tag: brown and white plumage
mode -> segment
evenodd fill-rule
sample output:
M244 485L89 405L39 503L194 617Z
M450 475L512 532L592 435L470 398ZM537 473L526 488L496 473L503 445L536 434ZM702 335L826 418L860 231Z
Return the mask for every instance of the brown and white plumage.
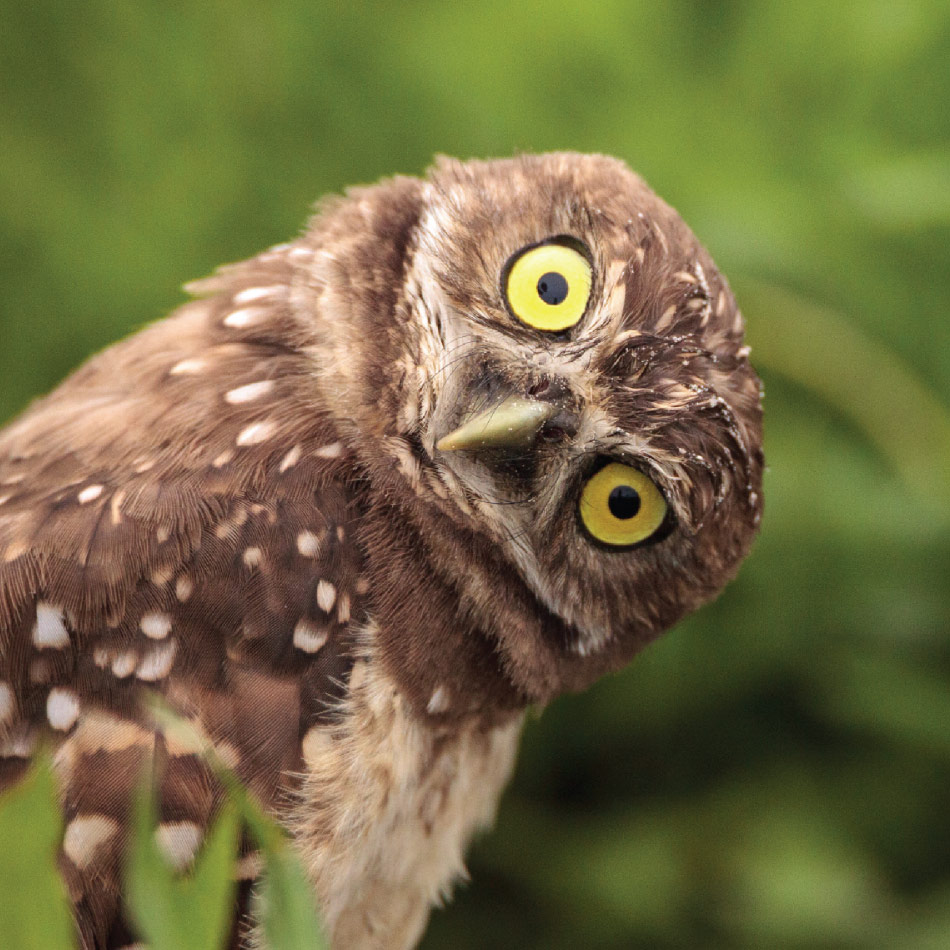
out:
M17 780L41 739L52 738L67 825L61 860L85 947L119 947L136 939L123 915L119 871L130 797L145 761L157 761L162 776L159 839L178 866L188 867L222 794L200 756L153 724L142 701L145 690L157 690L204 734L296 838L338 948L411 947L423 929L429 908L462 870L462 850L477 827L488 823L513 759L522 711L615 670L682 615L712 597L735 572L759 523L761 469L759 388L742 343L743 325L728 287L682 221L619 162L604 157L556 154L485 163L442 160L425 179L396 178L325 204L303 237L191 286L197 298L163 321L98 355L0 435L0 785ZM585 246L591 262L590 302L576 327L552 334L523 325L506 308L501 275L518 249L562 235ZM577 494L595 459L619 459L647 473L670 505L669 524L654 542L618 552L591 542L577 518ZM480 411L515 394L546 413L526 445L445 452L436 445ZM235 873L251 881L257 866L248 854ZM249 936L253 923L236 921L235 940Z

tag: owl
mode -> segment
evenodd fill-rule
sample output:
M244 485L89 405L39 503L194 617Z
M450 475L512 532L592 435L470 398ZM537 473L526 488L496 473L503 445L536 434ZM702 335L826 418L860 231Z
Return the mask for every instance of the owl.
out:
M760 387L743 342L743 321L727 283L681 218L618 159L558 152L493 161L438 160L424 178L396 177L324 202L302 236L188 286L192 298L172 315L97 355L0 434L0 787L18 781L38 747L51 747L65 823L59 859L83 948L119 949L139 940L123 902L122 869L132 799L144 767L155 768L159 814L156 838L172 866L186 873L225 794L198 745L154 720L154 693L230 766L286 830L310 877L334 950L412 948L424 930L430 909L463 873L463 853L474 832L490 823L513 762L524 712L618 669L682 616L713 597L735 573L758 530L762 472ZM259 946L251 899L261 859L245 844L233 865L239 885L231 946Z

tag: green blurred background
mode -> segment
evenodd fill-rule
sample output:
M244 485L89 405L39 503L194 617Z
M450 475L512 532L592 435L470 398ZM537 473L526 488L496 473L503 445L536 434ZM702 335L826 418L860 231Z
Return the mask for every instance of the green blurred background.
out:
M0 417L7 419L92 352L176 306L182 282L296 234L316 196L395 172L420 173L437 151L466 157L560 148L608 152L624 158L685 216L735 284L766 390L768 476L762 537L740 576L720 600L665 637L626 670L582 696L565 698L529 724L515 781L504 800L497 829L472 851L473 882L433 921L423 946L435 948L950 948L950 539L950 3L925 0L828 3L737 0L641 3L320 3L313 0L112 0L46 4L1 0L0 25Z

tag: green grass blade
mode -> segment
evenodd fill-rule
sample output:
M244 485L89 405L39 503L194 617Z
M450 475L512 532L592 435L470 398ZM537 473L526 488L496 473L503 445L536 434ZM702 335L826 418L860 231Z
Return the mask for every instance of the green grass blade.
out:
M48 759L44 756L23 782L0 796L0 947L21 950L72 950L75 946L75 931L64 887L56 869L55 854L62 837L62 821L56 797L55 786Z
M134 837L126 873L127 893L132 916L151 950L212 950L223 947L230 933L234 907L235 884L233 874L238 839L239 817L237 810L229 803L223 808L205 842L193 869L185 875L177 874L165 860L155 840L155 810L153 794L144 789L136 799L134 817Z
M223 764L211 746L185 721L158 697L151 697L150 711L166 733L203 750L202 755L227 790L230 802L237 811L263 855L265 866L257 906L268 950L323 950L327 948L311 884L283 829L263 811L260 805L232 771Z

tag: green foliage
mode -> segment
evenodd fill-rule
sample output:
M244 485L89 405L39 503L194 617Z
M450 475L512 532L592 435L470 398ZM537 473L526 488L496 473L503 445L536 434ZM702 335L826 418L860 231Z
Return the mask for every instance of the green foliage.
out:
M204 843L193 870L185 875L177 874L164 859L152 833L156 823L154 805L146 790L136 803L134 840L126 878L131 908L136 923L152 950L212 950L226 945L231 929L234 893L233 871L239 830L243 821L264 858L264 875L257 899L268 947L274 950L320 950L324 948L311 885L297 857L293 853L283 833L232 776L226 780L230 798Z
M175 877L165 865L148 831L154 824L154 808L146 792L137 804L135 855L130 874L133 909L154 950L203 950L217 947L228 932L224 925L230 912L233 889L230 879L239 825L243 824L264 859L263 878L256 901L269 950L325 950L311 883L281 828L263 812L255 798L220 760L212 745L154 694L149 703L151 714L168 735L173 735L201 752L228 792L228 803L192 874L188 878ZM164 907L149 907L151 885L155 880L161 882ZM200 921L202 901L219 913ZM158 943L152 935L161 931L164 943ZM192 943L182 943L183 935L190 933ZM195 906L190 910L182 905L193 899Z
M245 794L242 798L244 816L252 835L265 858L265 872L260 893L261 919L267 946L279 950L323 950L326 946L314 904L312 887L299 861L291 850L284 834Z
M153 950L220 950L229 938L232 920L235 885L233 872L237 849L239 822L237 810L231 804L222 810L206 840L191 872L186 875L178 874L164 858L154 835L157 822L155 804L150 782L139 795L134 810L134 835L126 873L126 884L131 915L141 935Z
M62 838L62 820L58 807L54 782L48 761L44 758L40 766L32 770L24 781L0 795L0 947L21 950L72 950L75 944L74 930L64 887L56 870L55 854Z
M436 151L465 156L560 148L610 152L624 158L681 211L734 282L767 390L766 511L760 543L726 595L650 648L630 669L554 706L529 726L517 774L494 833L477 847L470 863L474 883L429 927L425 948L727 948L933 950L950 945L950 718L950 526L948 520L950 225L950 5L944 0L789 3L785 0L702 0L447 4L429 0L335 4L305 0L55 5L6 0L0 32L0 416L9 416L89 353L174 306L181 282L295 233L313 197L388 173L421 171Z
M301 865L280 828L265 815L252 797L230 773L220 772L229 795L191 869L181 874L166 861L155 838L156 810L152 782L145 781L134 807L133 833L124 873L133 921L151 950L212 950L226 946L231 930L235 891L233 875L239 833L243 823L264 859L263 881L257 899L268 947L272 950L323 950L326 946L315 909L312 888ZM62 881L57 872L55 855L62 839L62 822L49 763L44 757L22 782L0 798L0 947L21 950L72 950L75 945L74 929Z

